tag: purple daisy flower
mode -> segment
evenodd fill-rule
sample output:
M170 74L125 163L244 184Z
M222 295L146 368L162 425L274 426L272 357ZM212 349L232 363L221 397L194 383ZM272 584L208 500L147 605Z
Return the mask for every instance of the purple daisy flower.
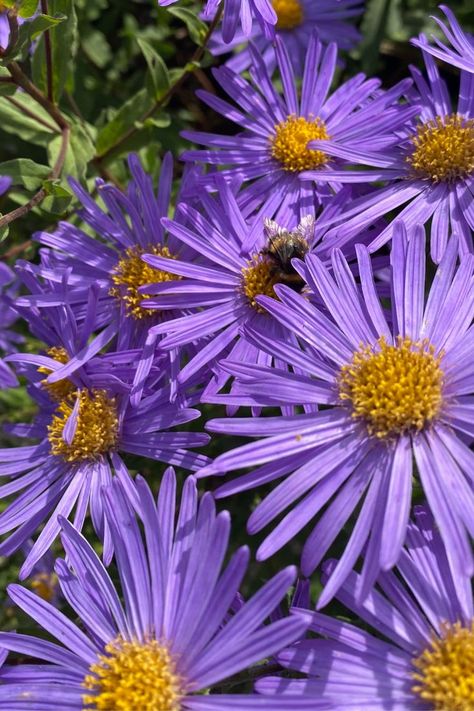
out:
M126 342L128 346L142 346L148 333L150 315L157 315L141 308L141 303L145 297L138 292L139 287L150 282L165 281L175 277L150 269L140 258L144 252L170 257L177 256L174 238L167 240L160 218L168 215L172 183L173 161L171 154L165 156L162 163L158 191L155 195L151 178L141 167L138 156L131 154L128 161L132 178L125 194L112 185L97 181L97 188L105 210L75 181L71 179L71 186L83 207L78 212L79 217L95 234L93 238L77 225L70 222L61 222L54 233L39 232L33 238L50 250L42 250L42 264L28 267L38 275L51 282L61 283L67 271L69 301L78 319L85 318L91 287L98 289L95 329L109 327L117 337L117 349L121 350L121 343ZM23 305L54 306L61 304L59 290L48 289L45 293L23 298L18 302Z
M470 34L464 31L459 24L454 14L450 8L444 5L439 6L444 13L448 21L448 25L436 17L434 19L442 30L451 47L448 46L433 36L432 37L436 45L435 47L427 45L425 38L411 40L412 44L426 51L435 57L463 70L474 73L474 37Z
M54 233L39 232L33 237L48 249L41 251L41 265L20 263L19 268L45 280L48 288L40 288L37 283L27 285L33 293L18 300L16 304L27 307L51 308L65 303L66 298L77 319L84 320L91 312L90 305L91 291L96 292L95 323L90 326L91 331L99 331L98 338L109 343L113 338L116 351L143 347L143 361L137 365L141 374L157 348L156 337L148 335L150 326L176 314L142 309L142 303L147 297L138 290L147 283L180 279L176 275L153 269L140 258L144 252L167 257L192 259L191 250L181 248L171 235L168 239L160 219L168 214L172 183L173 161L171 154L165 155L161 169L158 191L155 196L151 176L145 173L136 155L131 154L128 161L132 178L125 194L114 186L97 181L98 191L105 210L73 179L71 185L83 207L77 214L95 234L93 238L81 227L71 222L61 222ZM173 400L177 395L175 380L179 367L176 352L170 351L169 365L166 369L172 385L170 396ZM182 189L188 192L193 177L190 170L182 182ZM54 288L54 284L61 285L67 277L68 289Z
M274 26L277 20L277 15L274 9L272 0L207 0L201 17L205 20L211 22L222 12L222 41L228 43L232 41L239 27L244 36L248 36L253 28L253 20L256 19L259 24L260 29L267 37L272 37L274 33ZM161 6L167 6L173 4L178 0L158 0Z
M226 385L230 375L218 367L223 356L249 364L283 366L276 352L268 353L247 341L241 330L247 323L268 339L284 339L296 345L296 339L257 303L257 297L262 294L275 298L274 285L282 282L299 292L306 284L290 263L293 256L303 257L309 251L317 253L319 248L318 220L326 221L330 215L337 215L347 191L342 190L317 219L307 214L297 224L290 210L284 227L271 220L263 220L259 213L247 222L230 187L221 179L215 197L205 192L201 199L200 211L184 203L178 205L177 214L183 221L164 219L163 224L171 236L201 255L198 261L173 260L146 254L143 259L155 269L175 272L182 279L145 287L151 295L146 302L148 308L171 309L183 312L187 305L201 310L175 319L167 319L151 329L151 334L166 334L160 342L160 349L178 349L191 343L196 343L196 355L187 361L176 380L181 386L207 368L214 372L206 388L207 392L216 392Z
M351 50L360 39L360 33L347 20L362 14L364 0L324 0L317 2L313 0L273 0L273 7L277 15L275 31L287 48L292 59L295 75L302 76L306 54L311 38L315 31L323 44L336 43L341 50ZM231 44L224 42L218 32L213 34L210 44L210 50L215 55L227 54L230 49L238 48L236 54L225 64L235 72L241 72L253 62L248 47L240 48L247 38L251 40L269 68L275 68L275 56L272 46L272 39L262 34L260 26L256 21L248 38L242 33L238 33Z
M32 424L19 424L9 427L11 434L40 440L38 444L0 450L0 476L11 479L0 487L0 498L17 496L0 515L0 533L14 532L0 545L0 555L9 555L16 550L45 523L20 572L21 577L27 576L34 565L49 548L59 531L58 515L69 516L75 508L74 523L80 530L89 509L95 530L104 542L104 559L110 559L113 545L103 510L100 488L116 476L129 488L131 478L122 456L124 452L194 470L209 462L208 457L190 452L188 448L205 445L210 437L200 433L172 431L168 429L195 420L201 413L189 406L199 400L197 395L181 399L182 406L170 402L169 386L161 385L160 376L142 388L143 396L135 407L129 395L136 380L137 351L127 351L96 356L93 347L97 340L88 343L88 332L78 327L66 307L51 309L51 321L56 324L56 333L63 333L62 341L57 336L45 355L21 354L9 356L9 360L19 363L23 375L30 380L29 393L38 406L38 414ZM47 333L48 324L44 322L40 334Z
M329 707L341 711L360 709L400 711L414 710L439 711L468 711L474 707L474 611L471 581L467 574L451 575L444 547L431 514L425 507L415 507L414 520L408 525L406 543L395 570L381 575L366 600L362 602L357 598L361 577L353 571L338 594L337 599L375 633L343 620L332 618L316 612L312 613L311 631L320 636L316 639L304 639L280 653L277 658L285 669L306 673L308 678L293 680L270 677L257 682L258 691L265 694L295 694L326 701ZM338 564L334 561L327 565L328 572Z
M390 569L398 559L405 536L412 493L413 456L417 466L417 474L443 537L452 570L473 572L474 562L469 539L474 533L473 454L464 441L474 435L472 396L474 392L474 326L474 255L465 255L456 270L457 245L454 239L448 247L425 300L425 237L421 227L408 240L402 224L397 226L391 256L392 283L391 322L387 318L376 291L368 249L357 246L361 287L357 286L344 257L335 249L332 260L333 275L317 256L310 255L297 268L324 303L324 311L284 285L274 287L280 300L258 297L257 301L313 351L307 353L278 341L279 358L309 375L226 361L220 365L239 380L239 403L257 406L294 405L323 405L318 412L284 417L213 419L206 426L214 432L265 438L221 455L197 476L206 476L258 465L257 469L219 487L214 495L221 497L282 479L252 512L248 524L249 533L256 533L289 509L258 549L259 560L270 557L319 514L319 520L303 546L302 573L307 576L315 569L359 503L361 508L341 561L320 597L320 605L326 604L351 570L365 545L367 550L362 579L364 593L368 593L379 571ZM270 352L273 344L247 327L246 336ZM212 402L236 402L231 393L213 396Z
M364 182L375 179L388 182L385 186L354 200L341 214L338 226L334 226L326 233L330 244L342 245L346 239L354 239L359 231L367 228L373 220L391 211L402 208L398 215L407 225L425 224L431 219L431 254L434 261L439 264L451 235L457 235L460 252L473 251L472 232L474 225L473 193L474 189L474 75L461 71L458 107L454 108L445 83L441 78L433 58L423 50L423 56L427 72L427 81L417 68L412 67L411 71L416 87L410 100L417 103L420 109L418 120L407 123L398 140L373 162L363 149L359 151L358 162L376 168L353 173L352 180ZM375 238L370 251L375 251L392 238L393 221ZM340 148L330 143L324 147L327 153L336 156L340 155ZM320 172L305 173L304 178L325 179Z
M317 36L313 35L308 46L300 98L297 93L295 76L288 51L280 37L276 38L276 57L283 88L283 96L274 88L271 77L259 52L251 46L252 64L249 82L226 67L214 69L214 76L223 89L237 103L236 107L208 92L198 90L197 95L208 105L244 130L234 136L187 131L182 134L190 140L208 146L210 150L188 150L181 156L186 160L226 166L219 174L230 180L253 181L240 192L239 203L246 215L259 208L264 216L278 220L291 208L295 214L303 207L309 212L309 205L317 205L340 188L342 183L351 181L351 170L344 170L353 155L365 150L372 155L374 151L386 152L398 139L393 132L417 112L414 107L397 105L398 99L412 83L407 79L386 92L379 90L380 81L358 74L329 95L337 60L337 47L333 42L324 50ZM307 144L316 139L339 148L341 158L331 158L323 148L312 150ZM322 186L313 183L314 172L309 180L301 180L301 174L310 169L323 176ZM216 172L203 176L200 182L210 189L216 185Z
M45 630L59 640L60 644L21 634L0 632L0 646L42 660L44 664L26 664L1 671L0 706L9 710L32 709L39 711L94 709L157 711L236 711L261 708L284 711L320 708L312 700L288 697L270 699L254 694L226 695L213 690L221 681L254 665L300 638L308 625L304 616L292 615L270 624L263 624L295 580L295 568L289 567L277 574L235 611L231 609L249 561L249 551L245 546L236 551L222 571L230 533L230 517L226 511L216 514L212 494L206 493L198 504L194 477L185 481L179 512L176 505L176 480L170 468L163 477L157 502L143 479L137 478L136 507L140 513L138 522L118 481L104 493L107 515L114 539L120 584L118 590L90 544L64 518L62 539L69 563L59 559L55 567L63 594L81 624L75 624L49 604L19 585L8 586L11 599Z

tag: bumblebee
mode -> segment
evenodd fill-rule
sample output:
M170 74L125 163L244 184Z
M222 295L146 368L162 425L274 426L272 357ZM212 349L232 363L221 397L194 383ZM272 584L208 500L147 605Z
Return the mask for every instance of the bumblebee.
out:
M294 258L304 259L309 250L309 245L305 235L302 234L303 230L299 228L292 232L278 226L272 221L268 220L265 225L268 237L268 245L262 249L261 254L266 256L271 263L274 276L282 283L299 292L304 287L305 282L292 265L291 260Z

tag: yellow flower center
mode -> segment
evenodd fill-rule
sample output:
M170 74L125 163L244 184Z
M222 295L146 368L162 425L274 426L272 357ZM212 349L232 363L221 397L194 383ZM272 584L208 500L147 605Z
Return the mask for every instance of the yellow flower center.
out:
M474 120L461 118L457 113L443 118L439 117L419 126L416 134L411 140L414 148L412 153L407 159L418 176L430 179L435 182L449 182L468 176L474 169Z
M41 381L42 387L46 390L51 398L56 401L60 401L75 391L75 385L67 379L65 379L52 383L48 383L46 379ZM69 361L69 357L66 351L63 347L52 347L47 350L47 355L51 358L60 363L65 364ZM43 374L50 375L52 370L44 366L38 367L38 372Z
M273 289L274 285L280 282L278 274L270 260L260 254L256 254L248 262L248 266L242 269L242 275L241 290L248 300L252 307L261 313L267 313L256 301L256 296L265 295L275 298L276 296Z
M277 17L277 21L276 28L279 30L290 30L302 24L303 20L303 9L299 0L272 0L272 5Z
M120 259L115 267L112 279L115 285L110 291L111 295L125 302L128 315L140 320L157 312L142 307L141 303L152 296L140 293L138 288L147 284L164 282L181 279L180 276L152 267L141 259L143 254L151 254L166 258L176 259L176 256L171 254L167 246L161 246L151 245L147 248L137 247L128 248L125 252L125 256Z
M383 337L379 338L377 347L366 346L354 354L352 362L342 367L338 380L340 400L349 402L352 409L352 417L364 420L370 435L380 438L388 437L411 431L420 431L438 415L442 404L443 374L440 364L442 356L435 356L433 346L426 342L414 342L410 339L399 337L396 345L388 345Z
M429 648L412 662L419 671L412 676L417 683L413 686L412 690L428 703L434 711L472 711L474 707L474 620L469 627L464 627L458 622L453 625L445 624L442 633L442 637L434 637Z
M93 389L89 390L78 390L72 395L61 401L48 427L48 437L53 455L60 456L66 461L73 462L88 459L97 459L103 454L115 448L118 436L118 423L116 403L104 390ZM64 438L64 428L79 398L79 408L74 436L69 444Z
M143 643L126 641L120 638L106 645L106 654L99 656L99 661L90 667L90 672L83 681L84 688L94 693L84 695L83 702L92 708L101 711L179 711L181 707L182 687L181 681L175 671L173 662L167 649L155 640Z
M31 580L31 587L41 598L48 602L53 600L56 588L58 584L58 576L54 573L42 572L33 576Z
M271 140L271 153L273 158L280 162L284 170L292 172L299 172L317 168L327 163L328 157L323 151L306 148L309 141L316 140L326 140L330 139L323 121L317 117L311 120L295 116L290 116L284 121L275 125L275 135Z

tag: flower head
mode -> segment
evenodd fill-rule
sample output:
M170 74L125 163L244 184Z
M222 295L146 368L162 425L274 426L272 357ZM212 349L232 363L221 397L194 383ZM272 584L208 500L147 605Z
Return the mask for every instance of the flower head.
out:
M161 218L168 215L173 165L172 157L169 153L163 159L158 190L155 194L151 177L142 168L137 157L133 154L128 157L132 178L125 193L114 186L99 180L96 185L103 208L76 182L71 179L71 185L82 206L79 214L86 227L95 233L93 238L80 226L71 222L61 222L54 233L38 232L34 238L49 250L42 250L42 261L41 265L23 264L23 270L27 269L51 284L50 288L40 291L37 284L31 296L22 297L18 303L27 307L36 306L46 308L60 304L60 289L53 287L61 284L67 273L67 290L62 292L67 296L70 307L78 319L83 319L92 289L96 292L95 322L92 330L108 329L121 347L143 347L150 326L160 318L160 314L142 309L141 302L147 298L139 293L139 288L150 282L168 281L175 276L150 268L141 258L142 254L149 253L170 257L182 256L173 238L168 239L161 224Z
M40 659L44 663L22 665L23 678L8 677L8 670L1 673L0 705L11 699L10 711L16 709L15 698L21 699L22 708L37 709L37 703L47 697L51 708L84 707L101 711L128 711L136 708L145 711L209 711L233 707L237 709L310 709L308 702L290 698L277 703L248 694L227 696L214 689L219 682L249 667L299 639L308 624L303 617L292 615L269 624L263 624L285 595L295 578L295 568L288 567L273 577L251 599L231 610L249 560L248 548L238 549L223 568L230 531L230 517L225 511L217 515L211 494L206 493L199 503L194 477L189 477L184 484L180 506L176 507L176 480L172 469L168 469L162 480L157 504L146 482L139 477L133 487L133 504L139 515L135 515L123 486L117 482L104 492L106 514L114 540L120 584L116 587L92 547L69 522L62 519L62 540L69 561L57 560L56 570L63 595L74 610L77 625L49 604L19 585L9 586L10 598L60 643L14 633L0 633L0 647Z
M430 511L426 507L418 506L408 526L406 542L395 570L382 574L365 601L358 599L361 577L353 571L336 595L339 601L370 628L362 629L354 624L313 612L310 630L319 636L301 641L280 653L277 658L285 669L304 673L306 678L288 681L277 677L264 679L257 683L262 694L299 694L325 700L333 709L429 709L435 711L470 711L474 706L474 611L470 577L462 572L454 576L449 568L445 549ZM325 577L338 564L335 560L327 564Z
M297 92L297 84L288 49L280 37L276 39L275 57L283 87L282 94L272 85L272 76L256 48L251 48L252 64L249 82L224 66L214 71L216 79L238 106L233 106L204 91L197 92L204 102L240 127L241 131L235 137L187 131L183 135L194 142L202 144L210 149L186 151L183 157L187 160L222 166L221 174L228 180L244 181L245 185L238 199L246 215L258 208L264 216L278 220L291 208L295 216L303 209L308 213L314 210L346 182L351 182L351 170L345 170L352 162L353 155L366 150L370 155L376 150L385 151L397 140L394 131L415 114L413 107L402 107L396 102L412 83L408 79L386 92L379 91L380 83L378 79L366 79L362 73L343 84L331 95L330 89L337 63L337 46L332 42L325 50L314 33L308 45L300 96ZM216 187L216 173L210 173L199 180L209 189ZM321 183L301 179L307 170L323 176ZM326 152L326 146L333 147L333 152Z
M361 36L350 20L363 12L363 0L340 0L336 3L331 0L324 0L316 3L311 0L273 0L272 5L277 17L274 31L289 51L296 77L302 77L306 54L312 35L316 32L321 42L325 45L335 42L341 51L353 49ZM265 63L272 70L275 65L275 54L272 48L271 38L262 33L259 22L254 22L249 38L262 56ZM225 64L235 72L240 72L252 64L252 56L248 47L241 47L246 38L243 32L238 32L230 45L237 50L233 57ZM214 33L210 43L210 50L215 55L229 53L229 43L224 43L219 33Z
M283 225L261 217L260 212L247 221L229 185L220 180L219 191L214 197L204 193L199 211L183 202L177 209L178 220L163 220L170 235L200 255L197 260L173 260L153 255L144 255L146 262L156 269L174 272L181 279L165 283L154 284L146 289L153 295L147 300L147 308L183 310L187 307L201 308L196 314L192 312L175 319L166 319L151 329L151 333L166 334L160 342L161 349L180 348L194 342L196 346L196 355L188 360L178 376L178 383L182 385L195 375L206 370L212 375L207 389L214 392L224 386L229 376L218 366L224 355L248 363L257 363L263 355L261 350L242 336L242 328L249 323L266 337L285 338L287 332L257 302L262 294L275 299L274 285L284 282L297 292L304 287L304 281L292 266L292 259L318 249L318 219L306 214L297 223L290 210ZM334 214L341 207L337 198L329 209ZM324 210L321 217L326 218L327 214Z
M419 228L408 237L400 222L394 236L391 257L391 314L388 318L377 293L368 252L364 246L357 246L360 287L356 283L345 259L336 249L332 258L332 272L313 254L295 266L321 301L321 306L282 285L275 287L279 300L260 296L256 301L292 332L305 350L298 349L289 341L274 345L246 326L246 337L268 352L277 346L281 362L293 367L293 372L224 361L221 366L236 378L240 403L264 406L287 405L324 406L317 411L285 417L212 420L207 425L211 431L264 438L221 455L198 475L218 474L249 466L257 469L221 486L215 493L220 497L279 479L283 479L252 512L247 528L253 534L287 512L257 550L261 560L275 553L308 523L319 518L302 549L302 574L311 574L358 505L361 509L344 553L321 596L319 604L324 605L342 583L365 546L366 558L362 576L363 591L366 595L380 570L388 570L397 562L405 536L411 498L415 459L420 482L437 521L452 570L472 571L474 563L468 537L473 534L474 502L472 479L473 454L464 441L474 430L469 402L474 390L474 368L472 364L474 299L473 282L474 257L466 254L456 271L457 244L453 239L425 298L425 236ZM204 397L205 401L233 402L231 393Z
M199 417L199 412L190 406L199 396L182 397L179 404L170 402L169 384L163 382L163 363L153 364L144 383L140 383L141 396L137 403L132 396L141 375L135 366L141 359L140 351L134 350L99 354L100 335L91 341L89 332L78 326L71 313L65 307L50 307L47 318L32 312L29 319L34 331L55 341L44 354L18 354L9 357L29 381L28 391L39 409L33 424L20 424L9 428L13 435L37 439L37 444L0 450L0 474L11 479L0 488L1 498L15 497L0 515L0 533L14 532L0 545L1 555L8 555L15 551L44 523L44 527L29 552L21 571L22 578L27 576L36 562L49 547L59 532L58 514L68 517L75 508L75 524L80 529L89 509L96 532L103 539L105 559L109 559L113 549L109 526L105 521L100 488L116 477L126 482L132 481L122 454L128 453L196 470L209 461L207 457L189 452L187 448L207 444L209 436L198 433L166 430Z
M461 71L458 104L452 102L446 84L441 78L433 58L426 52L426 45L421 43L427 74L427 78L415 67L410 68L416 86L409 96L410 103L419 107L418 116L399 131L398 141L384 152L383 156L369 155L359 152L359 161L374 169L361 171L358 179L363 183L374 178L384 181L385 185L353 200L341 214L336 225L332 225L326 235L330 245L343 245L346 239L353 239L374 220L390 211L399 210L398 218L409 224L425 224L431 219L431 256L438 264L452 235L457 236L460 252L473 251L472 234L474 219L470 206L474 184L474 79L472 74ZM390 240L394 229L392 220L376 237L370 247L373 252ZM321 176L313 172L314 178L320 180ZM328 152L333 153L330 145Z

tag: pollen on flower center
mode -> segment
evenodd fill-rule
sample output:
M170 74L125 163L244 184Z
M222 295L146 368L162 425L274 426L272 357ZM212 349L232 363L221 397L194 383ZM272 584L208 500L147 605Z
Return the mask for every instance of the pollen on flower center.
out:
M67 379L63 379L53 383L48 383L46 378L40 382L42 386L48 393L51 398L56 401L60 401L72 393L77 388L72 382ZM47 350L47 355L59 363L65 364L69 361L69 357L64 347L52 347ZM43 374L50 375L52 371L45 366L38 367L38 372Z
M474 620L469 627L464 627L458 622L453 625L445 624L440 637L434 637L430 645L413 663L418 672L412 675L417 683L412 687L412 691L420 696L435 711L472 711L474 707Z
M352 410L352 417L362 419L365 423L369 434L381 438L387 437L411 431L420 431L438 416L442 404L443 372L440 366L441 356L434 356L434 347L425 342L414 342L410 339L399 336L396 345L388 345L383 337L379 339L377 347L367 346L354 354L352 362L342 367L338 381L340 399L349 403Z
M275 135L271 140L271 156L280 162L284 170L292 172L299 172L314 169L328 162L328 157L323 151L306 148L309 141L316 140L328 140L329 136L323 121L317 117L308 121L305 117L290 116L284 121L275 126Z
M83 703L99 711L129 711L133 709L144 711L179 711L182 692L181 680L176 673L172 659L166 647L154 640L142 643L134 641L130 642L119 638L105 646L106 654L99 656L98 662L90 667L88 675L84 678L83 685L90 693L83 696Z
M48 437L53 455L61 456L65 461L74 462L86 459L97 459L101 455L114 449L118 438L118 424L117 409L115 399L109 396L104 390L94 389L90 390L78 390L73 394L61 401L48 427ZM79 399L79 403L77 417L72 438L66 437L64 432L66 424L73 413L75 405Z
M272 5L277 17L276 29L281 30L288 30L293 29L298 26L303 22L303 9L299 0L272 0Z
M166 271L157 269L148 264L141 259L143 254L152 254L161 257L175 259L175 255L171 254L167 246L150 245L146 248L136 246L127 249L124 256L119 260L112 275L112 280L115 285L110 291L111 295L125 302L127 314L137 319L142 319L150 316L155 312L142 307L141 303L151 295L139 293L139 288L147 284L171 281L180 279L180 275L175 275Z
M242 275L241 290L248 300L252 307L262 314L266 312L256 301L256 296L265 295L275 298L275 294L273 288L275 284L279 283L278 275L269 259L260 254L256 254L248 262L248 266L242 269Z
M415 173L421 177L428 178L435 182L450 182L468 175L474 171L474 119L466 119L456 114L454 114L443 118L439 117L419 126L416 135L412 137L413 151L407 158Z

